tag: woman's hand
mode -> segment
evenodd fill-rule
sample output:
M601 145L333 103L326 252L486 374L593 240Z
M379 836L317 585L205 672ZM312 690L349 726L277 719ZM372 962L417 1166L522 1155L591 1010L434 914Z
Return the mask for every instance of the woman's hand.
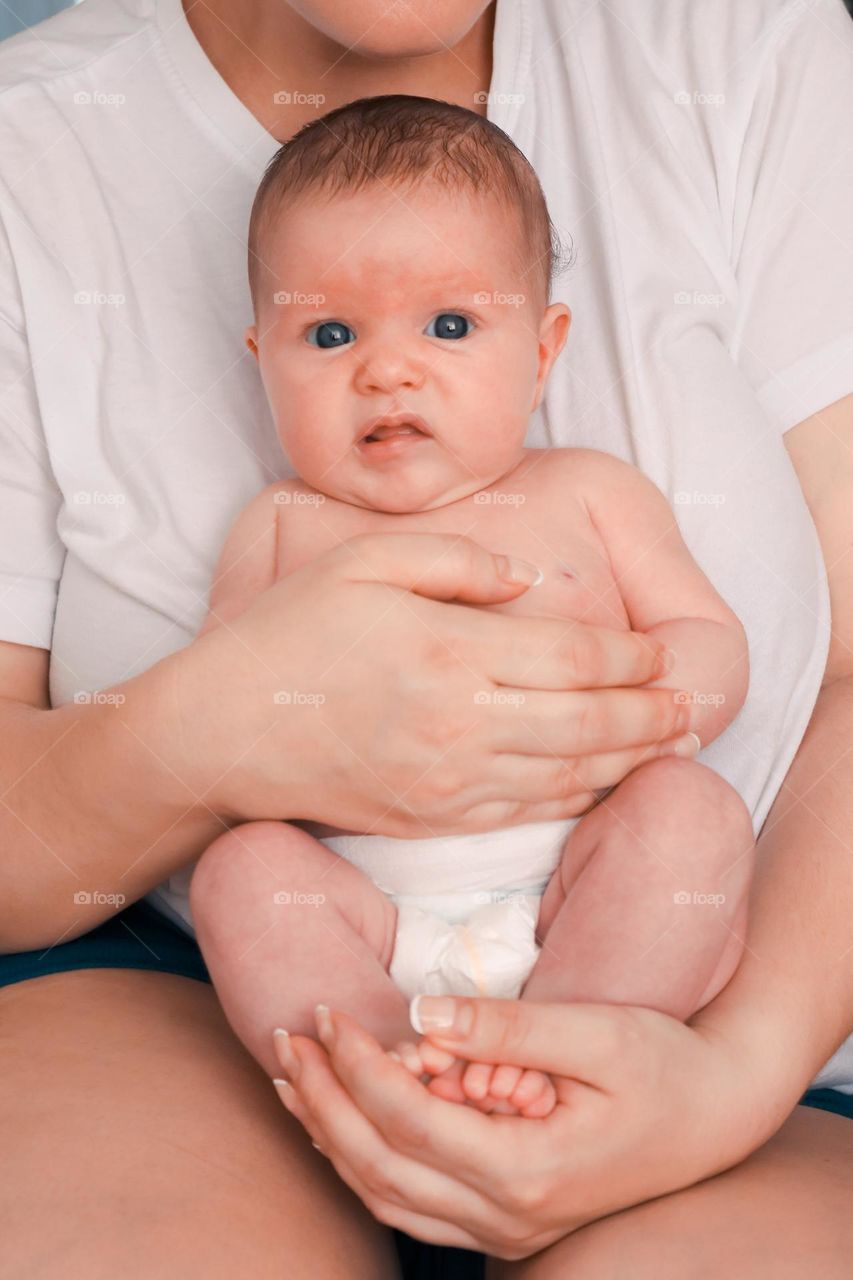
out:
M641 634L546 618L511 616L469 606L515 600L536 578L536 567L520 565L527 581L512 576L506 557L491 554L469 538L439 534L372 534L355 536L258 594L244 612L177 653L173 686L182 733L157 747L215 811L232 820L296 817L407 838L578 816L595 800L594 791L614 784L687 726L688 711L669 690L636 688L664 674L662 645Z
M626 1207L677 1190L734 1165L772 1135L784 1116L760 1112L744 1085L751 1066L736 1059L731 1045L709 1032L641 1007L420 997L420 1019L436 1008L455 1011L457 1033L430 1032L429 1039L465 1059L511 1063L549 1071L557 1087L558 1105L544 1121L484 1113L436 1098L347 1014L318 1012L318 1030L324 1047L309 1038L275 1036L276 1051L292 1087L277 1081L279 1095L342 1177L379 1221L431 1242L476 1249L510 1261L531 1255L585 1224Z

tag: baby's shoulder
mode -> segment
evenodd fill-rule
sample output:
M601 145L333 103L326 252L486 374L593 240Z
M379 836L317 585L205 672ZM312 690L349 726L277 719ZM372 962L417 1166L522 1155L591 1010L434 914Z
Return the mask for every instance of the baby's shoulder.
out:
M623 492L635 488L640 489L652 482L638 468L615 455L591 448L561 448L529 449L525 451L529 461L530 475L549 483L559 484L565 493L566 487L581 498L586 491L611 493L614 486Z

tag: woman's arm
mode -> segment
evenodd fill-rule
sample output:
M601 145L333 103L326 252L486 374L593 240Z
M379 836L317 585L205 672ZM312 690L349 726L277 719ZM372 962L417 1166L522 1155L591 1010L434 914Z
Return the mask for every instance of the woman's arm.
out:
M853 395L849 395L785 433L784 437L820 538L828 578L832 618L832 635L823 685L810 724L759 837L746 953L732 982L694 1020L748 1046L766 1066L771 1082L778 1077L777 1096L765 1099L782 1117L796 1089L804 1086L853 1028L853 635Z
M0 953L47 947L82 935L202 850L226 825L165 761L158 746L172 725L175 708L170 685L171 659L164 660L133 680L114 687L115 701L75 701L50 710L48 688L49 650L0 641L0 846L4 851L0 871Z
M726 988L690 1021L695 1026L718 1034L735 1047L744 1075L756 1082L752 1105L766 1113L767 1136L779 1126L809 1082L853 1028L853 710L853 677L840 677L822 690L805 736L759 837L746 946L739 968Z
M51 710L49 688L50 650L0 640L0 779L5 780L4 806L0 808L0 840L5 851L0 882L5 909L0 914L0 951L17 951L67 941L87 931L201 853L231 822L216 810L214 799L189 785L177 745L181 737L177 724L189 722L193 711L180 705L189 680L177 677L179 666L192 666L196 654L188 651L155 664L135 679L111 688L103 699L87 695ZM248 536L237 545L231 536L212 585L209 615L196 638L240 615L254 596L271 584L275 553L275 505L255 499L249 506L256 527L247 527L245 516L237 525ZM196 771L204 747L195 747Z

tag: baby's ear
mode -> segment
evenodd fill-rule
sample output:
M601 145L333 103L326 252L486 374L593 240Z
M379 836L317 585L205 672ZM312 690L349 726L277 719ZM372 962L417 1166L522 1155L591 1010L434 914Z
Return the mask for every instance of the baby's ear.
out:
M244 335L244 339L247 346L257 360L258 358L257 331L257 327L253 325L247 328Z
M562 303L557 303L547 306L540 325L538 349L538 367L537 380L531 412L537 408L541 401L549 374L554 363L565 345L572 319L572 314L568 306Z

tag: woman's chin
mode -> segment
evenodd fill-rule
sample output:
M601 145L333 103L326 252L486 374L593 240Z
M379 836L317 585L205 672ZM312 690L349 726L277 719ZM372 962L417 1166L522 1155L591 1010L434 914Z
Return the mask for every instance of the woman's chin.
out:
M382 0L375 0L373 13L363 3L356 14L338 0L291 0L291 7L316 29L351 55L382 62L424 57L445 52L459 44L488 7L488 0L471 0L462 6L443 0L412 0L399 8Z

